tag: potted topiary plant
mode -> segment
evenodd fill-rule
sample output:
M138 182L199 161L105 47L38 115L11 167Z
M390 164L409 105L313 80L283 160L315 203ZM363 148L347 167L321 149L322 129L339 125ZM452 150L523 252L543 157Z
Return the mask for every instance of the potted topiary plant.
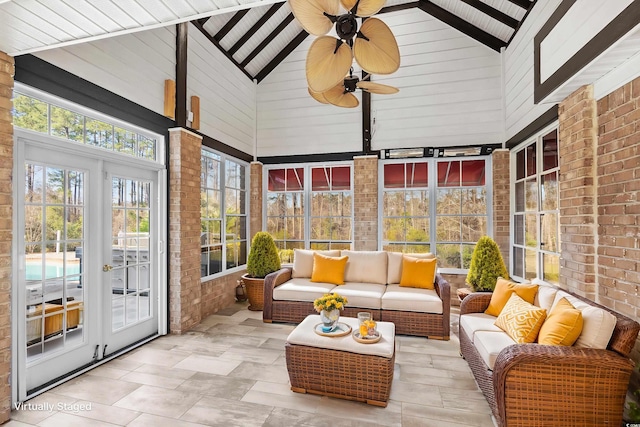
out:
M498 277L509 278L508 272L497 243L491 238L487 236L483 236L477 242L472 255L469 269L466 280L471 292L493 291ZM469 293L462 289L458 290L458 296L462 299Z
M263 291L264 287L264 279L267 275L280 269L281 265L280 259L276 245L271 235L266 232L257 232L252 241L247 263L247 273L241 277L246 287L247 295L249 302L249 310L262 310L264 305L264 295Z

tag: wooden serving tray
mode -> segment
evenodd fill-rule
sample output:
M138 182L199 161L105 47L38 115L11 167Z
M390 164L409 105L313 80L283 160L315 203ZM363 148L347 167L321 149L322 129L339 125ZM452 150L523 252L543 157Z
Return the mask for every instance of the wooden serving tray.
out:
M352 330L351 326L347 324L339 321L335 330L331 332L326 332L322 331L323 324L319 323L314 326L314 332L319 335L323 336L334 337L341 337L349 334Z
M367 344L371 344L379 342L382 336L380 332L376 331L376 335L374 337L368 338L364 338L361 336L359 331L355 331L352 335L353 339L358 342L360 343Z

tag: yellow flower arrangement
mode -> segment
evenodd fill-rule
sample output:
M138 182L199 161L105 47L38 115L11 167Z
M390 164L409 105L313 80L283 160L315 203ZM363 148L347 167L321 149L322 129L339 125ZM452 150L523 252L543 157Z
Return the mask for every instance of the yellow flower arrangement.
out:
M348 302L347 298L340 295L336 293L332 294L326 294L319 298L314 301L314 308L317 312L321 312L322 310L329 311L336 309L340 310L344 308Z

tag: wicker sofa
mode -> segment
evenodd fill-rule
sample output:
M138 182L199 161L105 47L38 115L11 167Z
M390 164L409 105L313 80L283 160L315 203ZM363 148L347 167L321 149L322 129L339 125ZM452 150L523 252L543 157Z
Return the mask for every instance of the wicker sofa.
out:
M494 318L484 313L491 300L492 293L475 293L468 296L461 302L459 331L461 353L471 368L477 382L488 402L499 426L621 426L625 397L634 364L628 357L636 341L640 327L637 322L581 297L549 286L540 285L533 305L550 310L560 298L565 297L585 315L585 307L599 314L610 326L601 337L602 348L589 348L580 345L580 340L586 329L587 321L578 341L572 346L509 343L510 338L494 336L493 345L481 342L481 338L501 333L493 324Z
M353 317L360 311L371 311L373 319L395 323L397 334L422 336L436 339L449 340L450 332L450 287L448 282L436 273L433 290L399 287L403 254L383 251L323 251L325 255L334 256L349 255L345 272L345 284L340 286L309 281L311 274L309 260L313 255L312 251L295 250L293 266L285 267L265 277L264 293L263 321L267 323L275 322L300 323L308 314L314 314L313 301L324 294L334 291L349 298L349 305L342 311L342 315ZM430 254L412 254L417 257L434 257Z

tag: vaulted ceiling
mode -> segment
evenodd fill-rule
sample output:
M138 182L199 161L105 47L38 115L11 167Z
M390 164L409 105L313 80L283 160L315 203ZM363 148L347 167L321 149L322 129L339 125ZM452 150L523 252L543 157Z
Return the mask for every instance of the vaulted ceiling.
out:
M77 0L72 2L59 0L0 0L0 21L3 27L0 33L0 50L14 56L62 46L190 21L211 41L213 47L221 50L247 77L261 81L291 52L308 36L294 17L287 2L280 0ZM413 8L419 13L427 13L497 51L507 46L536 0L388 0L380 13Z

